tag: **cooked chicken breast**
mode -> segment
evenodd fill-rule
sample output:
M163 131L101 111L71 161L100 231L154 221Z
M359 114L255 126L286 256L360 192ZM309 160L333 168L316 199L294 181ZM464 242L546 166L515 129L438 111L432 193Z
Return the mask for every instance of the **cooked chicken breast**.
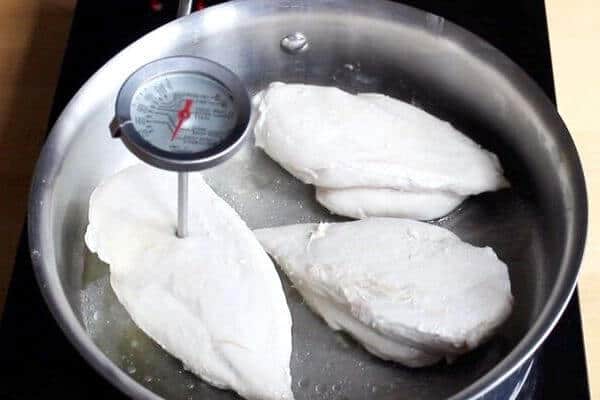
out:
M97 253L99 258L110 265L110 281L115 293L136 324L167 351L180 360L194 373L215 386L236 391L246 399L292 400L290 367L291 347L291 319L280 280L271 261L249 229L236 213L206 185L199 173L189 175L189 236L183 239L175 237L177 175L139 164L109 178L94 190L90 200L89 221L85 241L90 250Z
M454 200L471 195L499 189L508 185L497 157L484 149L449 124L407 103L379 94L350 94L334 87L273 83L255 98L259 116L255 128L256 145L298 179L325 189L389 189L382 192L361 192L376 193L379 199L370 204L356 204L358 199L370 201L367 196L352 196L352 207L348 207L348 193L343 194L344 201L330 201L325 205L332 211L340 215L356 216L358 210L369 210L365 215L420 218L425 214L429 219L440 217L455 207L441 207L435 210L426 208L428 203L438 203L441 197L453 196ZM412 199L398 199L398 191L422 198L431 195L432 199L425 200L420 208Z
M324 318L331 328L347 330L370 351L381 358L394 360L409 366L422 366L432 364L444 357L453 357L476 347L488 338L509 315L513 303L507 267L490 248L478 248L461 241L457 236L444 228L416 221L391 218L371 218L359 221L327 224L303 224L256 230L256 235L263 246L282 268L312 308Z
M369 217L393 217L410 218L422 220L432 220L448 214L462 203L465 197L458 195L439 191L427 192L407 192L394 189L378 188L361 188L331 189L316 187L316 200L335 214L361 219Z

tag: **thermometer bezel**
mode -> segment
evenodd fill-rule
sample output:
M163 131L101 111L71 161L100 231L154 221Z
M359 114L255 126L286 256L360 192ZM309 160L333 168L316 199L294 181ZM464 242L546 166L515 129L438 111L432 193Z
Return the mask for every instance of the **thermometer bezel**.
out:
M248 92L241 80L232 72L224 66L207 59L191 56L176 56L159 59L144 65L131 74L124 83L118 93L115 108L115 115L110 127L113 137L120 137L130 151L143 161L158 168L175 171L195 171L205 169L215 165L232 156L243 141L250 127L251 111L251 104ZM232 98L237 112L237 120L235 126L224 140L214 147L209 149L197 152L171 152L157 147L143 137L134 126L131 115L131 105L134 95L141 86L154 79L176 73L197 74L215 82L228 91Z

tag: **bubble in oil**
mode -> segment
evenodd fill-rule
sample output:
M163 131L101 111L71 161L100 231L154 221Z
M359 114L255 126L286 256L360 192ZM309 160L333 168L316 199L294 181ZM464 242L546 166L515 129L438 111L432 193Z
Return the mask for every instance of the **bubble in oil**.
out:
M327 390L327 386L323 384L318 384L316 385L315 386L315 392L319 394L322 394L326 392Z
M193 390L195 388L195 384L193 383L189 383L187 386L187 387L189 390Z
M339 384L334 384L331 388L332 392L339 392L341 389L341 385Z
M144 378L143 378L146 383L151 383L153 380L154 379L150 376L144 376Z
M300 378L297 383L298 387L302 389L306 389L310 384L310 381L306 378Z

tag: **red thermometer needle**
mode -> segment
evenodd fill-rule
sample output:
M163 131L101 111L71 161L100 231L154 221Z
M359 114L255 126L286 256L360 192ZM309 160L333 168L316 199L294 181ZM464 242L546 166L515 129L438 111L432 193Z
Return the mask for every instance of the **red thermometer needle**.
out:
M183 124L191 115L191 108L194 102L190 99L186 99L184 105L178 112L178 121L176 126L172 133L171 142L175 139Z

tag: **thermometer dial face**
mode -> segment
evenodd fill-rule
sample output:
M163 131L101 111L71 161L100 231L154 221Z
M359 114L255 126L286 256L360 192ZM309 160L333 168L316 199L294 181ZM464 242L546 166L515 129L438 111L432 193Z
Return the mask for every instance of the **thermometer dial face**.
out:
M244 138L250 129L251 105L248 92L239 77L222 65L203 58L191 56L176 56L159 59L144 65L135 71L125 80L116 98L115 115L109 127L112 136L121 139L127 148L144 162L159 168L176 171L197 171L212 167L229 158L240 148Z
M196 153L206 151L216 147L230 136L235 129L238 118L233 96L228 89L215 80L199 73L191 72L175 72L157 76L143 83L133 94L130 109L131 120L135 129L146 142L159 149L175 153Z

